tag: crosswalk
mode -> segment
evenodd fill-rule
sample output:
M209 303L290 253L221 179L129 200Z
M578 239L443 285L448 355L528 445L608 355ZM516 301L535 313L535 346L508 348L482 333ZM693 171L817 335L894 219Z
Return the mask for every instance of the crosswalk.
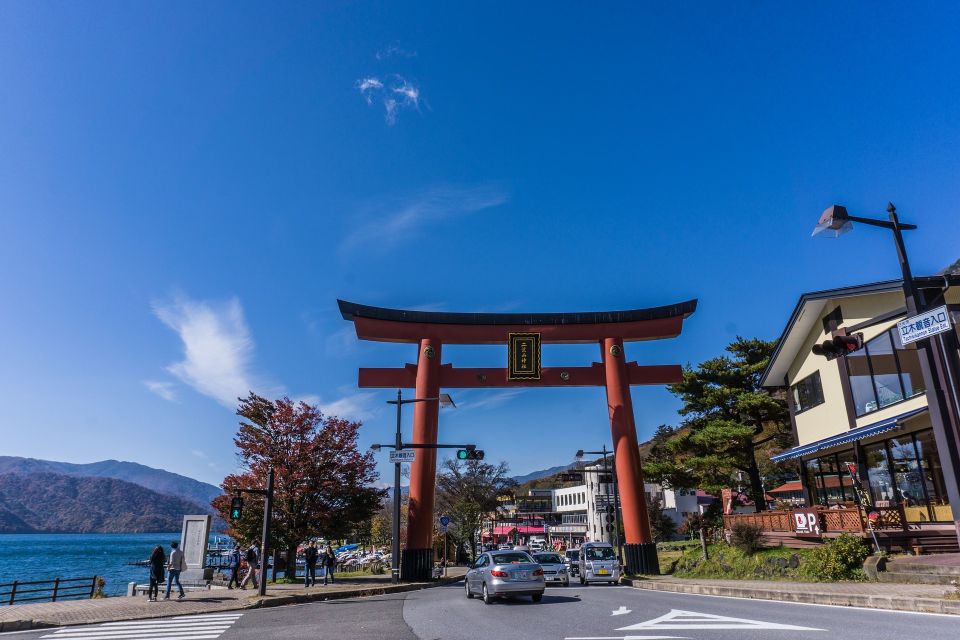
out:
M184 616L170 618L107 623L95 626L88 626L63 629L40 637L47 640L65 640L69 639L84 640L215 640L233 625L243 614L225 613Z

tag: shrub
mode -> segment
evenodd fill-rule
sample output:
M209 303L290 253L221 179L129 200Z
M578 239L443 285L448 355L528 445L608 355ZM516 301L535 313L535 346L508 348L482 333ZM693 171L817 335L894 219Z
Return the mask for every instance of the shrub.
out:
M744 522L736 522L731 526L730 535L730 544L742 552L747 555L751 555L762 547L762 527Z
M813 551L810 558L801 569L806 573L819 580L838 580L861 579L863 575L863 563L870 554L870 548L861 538L847 534L843 534L835 538L827 541L821 546Z

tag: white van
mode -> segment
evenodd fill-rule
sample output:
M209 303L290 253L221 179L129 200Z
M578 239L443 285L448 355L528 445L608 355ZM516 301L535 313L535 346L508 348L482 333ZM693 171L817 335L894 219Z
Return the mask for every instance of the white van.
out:
M617 584L620 577L620 566L614 549L611 544L603 542L587 542L580 547L578 559L579 578L582 585L592 582L607 582L611 584Z

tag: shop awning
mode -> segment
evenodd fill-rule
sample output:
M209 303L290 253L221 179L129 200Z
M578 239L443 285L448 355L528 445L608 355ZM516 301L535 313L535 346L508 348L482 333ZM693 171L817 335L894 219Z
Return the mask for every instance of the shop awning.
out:
M887 419L882 421L854 429L845 433L823 439L787 450L771 458L775 462L779 462L800 457L822 450L863 439L889 431L900 428L905 420L928 410L926 406Z

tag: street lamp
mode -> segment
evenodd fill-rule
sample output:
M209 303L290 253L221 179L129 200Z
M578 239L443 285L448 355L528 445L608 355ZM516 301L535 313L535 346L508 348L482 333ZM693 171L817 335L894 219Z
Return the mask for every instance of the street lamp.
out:
M456 407L450 395L445 393L433 398L420 398L402 399L402 391L398 388L396 400L388 400L387 404L396 404L396 424L395 443L391 445L371 444L371 450L379 451L383 447L392 448L397 451L407 448L424 448L417 446L403 444L401 434L401 411L402 405L430 401L438 401L441 408ZM393 531L391 567L392 581L398 584L400 577L400 537L399 533L400 525L400 512L401 502L400 497L401 463L398 459L395 463L393 506Z
M955 373L958 367L955 350L947 349L942 333L929 339L919 340L918 345L922 374L925 385L929 411L935 439L940 455L949 503L954 507L954 518L958 540L960 540L960 440L957 435L960 418L960 402L956 395ZM900 222L893 204L887 203L887 220L851 216L842 205L832 205L823 212L813 232L813 236L837 237L852 230L853 222L888 229L893 232L901 272L907 317L912 317L925 310L926 299L913 278L901 231L917 229L916 225ZM950 396L946 393L945 386L950 390ZM944 385L945 379L950 384Z
M621 520L620 505L617 476L614 457L613 464L610 469L613 481L614 495L614 532L618 554L618 558L622 563L622 542L620 534L620 524ZM607 455L615 452L607 450L604 443L600 451L585 451L581 449L576 452L575 457L580 461L586 455L602 455L603 459L603 469L607 470Z

